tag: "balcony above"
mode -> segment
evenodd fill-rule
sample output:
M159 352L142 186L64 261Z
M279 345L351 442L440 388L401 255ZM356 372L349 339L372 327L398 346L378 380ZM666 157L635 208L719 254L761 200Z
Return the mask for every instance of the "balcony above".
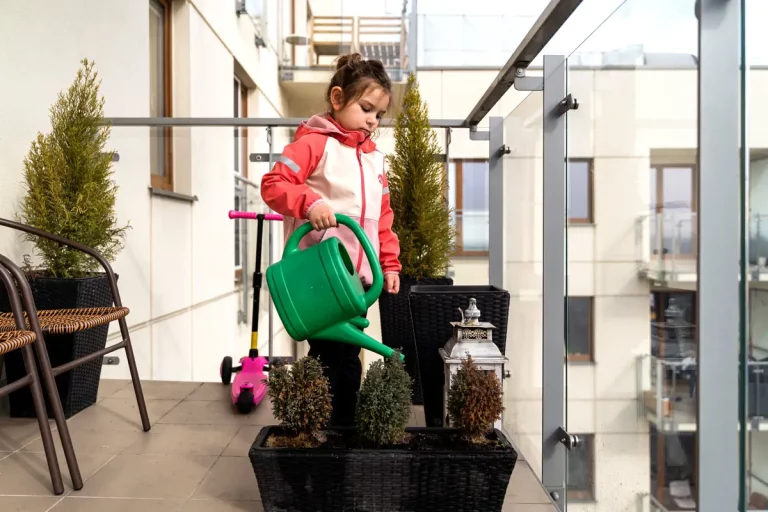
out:
M407 75L408 56L406 43L407 35L405 18L388 16L314 16L308 21L307 36L289 36L285 38L280 69L280 83L291 117L305 117L321 111L325 108L323 99L326 87L330 80L337 59L346 53L357 52L367 59L377 59L382 61L393 83L393 93L396 98L402 96Z
M695 346L688 346L689 352L685 357L660 357L653 355L639 356L638 361L638 377L639 405L649 422L653 424L659 432L695 432L697 428L697 391L696 387L697 367ZM768 431L768 361L748 361L747 368L747 415L748 429L754 431ZM661 350L662 353L673 352L678 354L686 350L674 349L668 345ZM734 417L734 424L738 429L738 418Z
M696 290L698 270L697 264L698 254L698 221L696 212L686 211L681 209L640 215L635 221L636 263L639 277L647 279L656 285L685 290ZM748 278L752 288L768 289L768 235L764 226L768 218L768 214L754 213L749 216L749 237ZM738 275L740 269L736 264L733 271Z

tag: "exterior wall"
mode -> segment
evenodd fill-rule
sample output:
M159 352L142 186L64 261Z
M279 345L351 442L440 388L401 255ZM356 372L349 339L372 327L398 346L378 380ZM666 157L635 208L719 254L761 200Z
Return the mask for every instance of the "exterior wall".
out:
M174 191L199 198L192 203L149 194L149 129L140 127L115 127L108 145L121 155L114 167L118 188L117 221L131 223L124 248L113 265L120 278L121 296L131 312L128 318L141 375L144 379L173 380L217 380L219 362L224 355L239 356L247 350L251 324L239 325L236 319L240 296L234 277L233 223L225 215L233 206L233 128L174 128ZM13 219L22 193L22 162L37 131L49 131L48 109L59 92L71 84L83 56L95 61L102 83L108 117L149 117L149 33L147 1L95 3L79 0L47 6L43 14L33 3L15 3L0 21L7 45L18 49L0 57L1 69L14 69L15 78L1 83L0 113L6 121L0 129L0 214ZM250 18L236 16L233 3L210 0L173 1L172 6L173 116L231 117L233 113L233 79L236 72L248 89L248 110L250 117L281 117L284 105L278 81L278 60L273 48L257 48L253 43L256 30ZM18 261L33 249L8 231L0 233L0 251ZM121 365L103 367L103 378L128 377L128 368L120 351ZM248 140L252 151L266 151L263 130L250 130ZM275 350L285 354L291 347L283 332L283 344ZM279 149L287 137L276 129L275 144ZM262 164L249 164L251 177L263 171ZM258 199L249 208L260 207ZM266 310L261 323L266 327Z

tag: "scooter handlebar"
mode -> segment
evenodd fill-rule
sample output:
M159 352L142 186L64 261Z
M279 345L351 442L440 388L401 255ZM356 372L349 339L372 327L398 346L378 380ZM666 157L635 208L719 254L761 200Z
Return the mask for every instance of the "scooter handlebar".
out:
M262 215L264 220L271 221L278 221L283 220L283 216L278 214L270 213L263 214L258 214L255 212L247 212L243 211L229 210L229 219L247 219L256 220L259 215Z

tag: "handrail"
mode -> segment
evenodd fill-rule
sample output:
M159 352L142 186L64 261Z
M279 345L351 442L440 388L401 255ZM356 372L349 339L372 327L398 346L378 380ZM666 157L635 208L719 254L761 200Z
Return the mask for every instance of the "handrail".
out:
M514 83L518 70L525 70L539 54L550 40L560 29L575 10L581 4L582 0L551 0L491 84L464 121L464 127L473 128L481 121L501 99Z
M114 117L105 118L103 124L120 127L158 127L162 126L171 127L281 127L295 128L307 120L303 118L245 118L223 117ZM431 128L465 128L464 120L458 119L429 119ZM396 120L391 118L383 118L381 124L382 128L394 126Z
M256 189L259 189L259 184L242 176L242 175L235 171L232 171L235 178L235 179L252 187Z

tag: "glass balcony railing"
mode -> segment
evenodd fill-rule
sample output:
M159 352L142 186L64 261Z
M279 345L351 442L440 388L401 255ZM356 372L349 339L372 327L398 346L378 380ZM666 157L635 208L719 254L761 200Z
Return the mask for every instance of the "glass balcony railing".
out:
M635 221L636 261L638 271L643 275L660 282L683 282L695 280L697 271L697 256L698 252L697 235L698 218L695 212L682 210L657 213L639 215ZM754 213L749 216L748 223L749 238L748 249L749 280L768 281L768 214Z
M696 386L697 368L695 346L688 356L670 358L647 355L638 357L639 401L644 412L660 431L678 432L695 431L697 422L697 407ZM768 430L768 361L749 361L747 367L747 396L748 400L747 417L750 421L750 428L759 431Z

